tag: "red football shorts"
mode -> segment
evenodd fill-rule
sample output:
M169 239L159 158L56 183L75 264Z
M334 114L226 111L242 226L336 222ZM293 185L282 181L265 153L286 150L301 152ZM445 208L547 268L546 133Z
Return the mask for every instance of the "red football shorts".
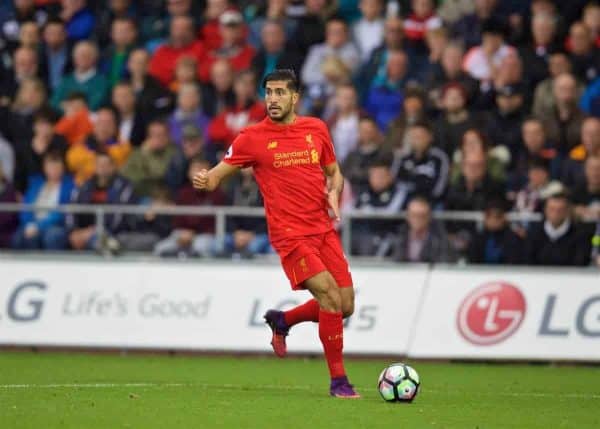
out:
M337 232L332 230L325 233L305 236L288 238L272 244L281 259L282 266L291 284L293 290L304 289L303 282L317 274L324 271L329 271L340 288L352 287L353 284L347 261Z

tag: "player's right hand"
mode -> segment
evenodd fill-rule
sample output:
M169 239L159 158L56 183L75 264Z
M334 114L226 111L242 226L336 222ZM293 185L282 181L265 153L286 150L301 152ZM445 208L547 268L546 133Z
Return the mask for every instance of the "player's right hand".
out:
M206 190L208 189L209 179L208 174L208 170L204 169L203 169L194 175L193 180L193 186L195 189L202 190Z

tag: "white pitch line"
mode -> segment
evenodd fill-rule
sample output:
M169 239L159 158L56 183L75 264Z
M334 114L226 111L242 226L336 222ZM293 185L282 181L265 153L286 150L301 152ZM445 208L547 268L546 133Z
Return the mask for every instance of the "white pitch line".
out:
M221 390L228 390L237 389L241 391L248 390L261 390L306 391L315 390L315 386L299 385L265 385L243 386L232 384L181 383L170 383L134 382L132 383L86 383L42 384L0 384L0 390L39 389L53 389L70 388L74 389L115 388L173 388L182 387ZM478 392L477 394L487 396L518 397L551 398L586 399L600 399L600 394L586 393L570 393L560 394L537 392L510 392L482 393ZM439 390L422 389L425 394L444 395L458 395L458 392L450 392ZM376 388L372 386L370 387L356 387L360 391L366 391Z

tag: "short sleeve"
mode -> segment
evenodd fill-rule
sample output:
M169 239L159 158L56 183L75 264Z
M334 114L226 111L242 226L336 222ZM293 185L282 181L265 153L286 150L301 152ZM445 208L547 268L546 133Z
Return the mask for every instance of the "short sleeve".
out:
M228 164L242 168L253 166L255 162L255 158L251 152L251 141L247 132L242 131L235 139L224 156L223 161Z
M336 158L334 146L328 129L325 123L321 122L321 125L323 137L323 145L322 154L320 159L320 163L322 167L324 167L333 163L336 162Z

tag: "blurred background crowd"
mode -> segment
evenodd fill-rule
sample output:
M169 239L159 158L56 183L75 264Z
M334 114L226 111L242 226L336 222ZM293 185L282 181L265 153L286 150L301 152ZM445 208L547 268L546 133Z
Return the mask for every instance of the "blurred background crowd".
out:
M102 234L98 233L95 216L43 210L18 213L0 212L0 247L16 249L146 251L163 256L249 256L271 253L263 218L228 218L226 240L216 243L213 216L167 216L154 213L156 208L172 205L261 207L262 199L250 171L243 171L214 193L196 193L188 179L198 170L216 164L241 129L264 118L261 79L276 67L296 70L303 88L298 114L318 116L327 122L346 181L343 209L392 214L406 211L406 220L354 220L352 227L352 254L415 262L457 262L546 265L600 265L600 3L587 0L304 0L229 1L155 0L0 0L0 201L39 204L139 204L149 207L144 216L109 214L103 220ZM484 212L483 222L455 219L441 224L432 218L443 211ZM533 222L526 215L541 213L544 220Z

